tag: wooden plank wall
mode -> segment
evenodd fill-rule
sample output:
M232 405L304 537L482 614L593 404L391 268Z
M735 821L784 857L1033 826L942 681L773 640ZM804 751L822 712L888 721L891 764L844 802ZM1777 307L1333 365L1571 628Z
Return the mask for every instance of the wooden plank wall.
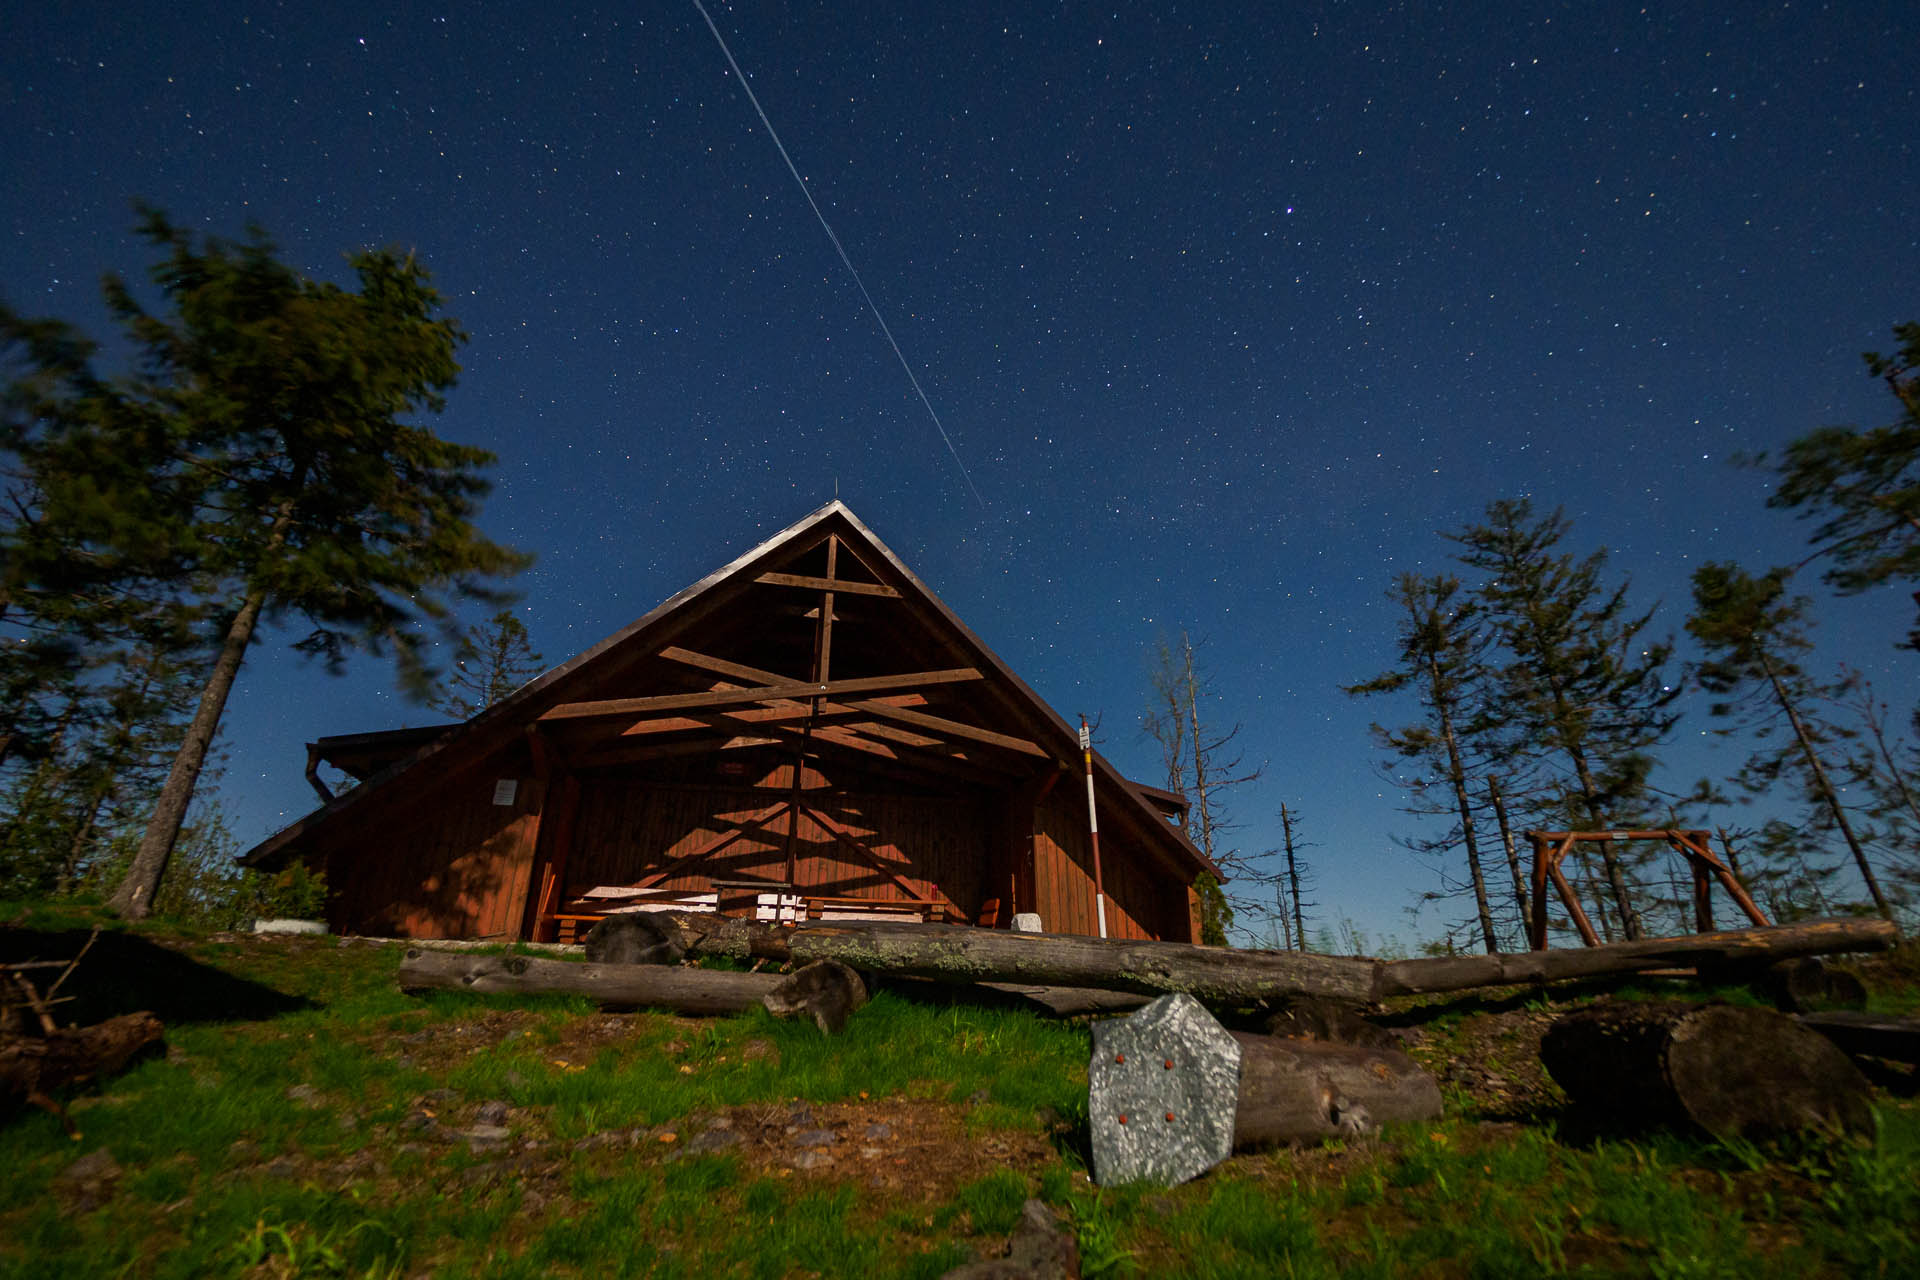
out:
M1043 800L1036 811L1033 845L1035 906L1047 931L1097 936L1098 930L1084 789L1058 787ZM1102 822L1102 879L1108 898L1108 935L1115 938L1189 940L1186 887L1134 846L1125 828L1115 823L1112 831Z
M332 893L329 922L334 931L418 938L514 938L520 935L533 858L533 844L544 785L520 772L508 772L518 761L494 761L466 771L415 797L389 821L355 824L382 834L328 850L324 863ZM516 779L516 794L512 805L494 805L495 783L504 776Z
M795 884L815 894L892 900L939 897L970 919L979 909L993 815L954 797L888 794L834 794L805 792L805 804L819 808L881 856L906 887L846 847L810 816L800 820L795 851ZM790 796L782 786L653 785L615 773L583 775L581 802L568 878L570 894L598 885L632 884L701 848L732 827ZM659 883L662 888L705 890L713 878L786 880L788 816L784 812Z

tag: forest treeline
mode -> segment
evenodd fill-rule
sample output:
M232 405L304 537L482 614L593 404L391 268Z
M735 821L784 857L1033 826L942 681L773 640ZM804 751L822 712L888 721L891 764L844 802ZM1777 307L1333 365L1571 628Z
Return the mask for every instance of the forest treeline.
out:
M1718 852L1774 921L1868 910L1910 922L1920 895L1920 706L1891 707L1861 674L1819 660L1812 590L1851 594L1896 587L1920 601L1920 324L1901 324L1895 354L1864 357L1895 399L1895 420L1873 428L1824 427L1794 441L1778 456L1743 459L1775 473L1770 505L1811 521L1808 555L1785 567L1708 562L1694 571L1685 628L1698 654L1683 664L1658 618L1631 605L1628 576L1611 571L1604 549L1581 553L1566 515L1511 498L1491 502L1480 520L1448 534L1458 572L1400 575L1386 591L1400 618L1390 667L1345 691L1357 697L1395 697L1405 720L1373 726L1385 773L1422 823L1401 843L1432 866L1438 884L1426 898L1448 904L1444 943L1489 951L1523 948L1530 890L1523 830L1714 829ZM1608 940L1693 931L1691 876L1679 855L1659 841L1576 844L1571 879L1586 913ZM1660 773L1660 753L1686 705L1707 712L1716 731L1749 749L1733 777L1677 784ZM1902 647L1920 652L1920 620ZM1905 680L1895 695L1910 698L1916 682Z

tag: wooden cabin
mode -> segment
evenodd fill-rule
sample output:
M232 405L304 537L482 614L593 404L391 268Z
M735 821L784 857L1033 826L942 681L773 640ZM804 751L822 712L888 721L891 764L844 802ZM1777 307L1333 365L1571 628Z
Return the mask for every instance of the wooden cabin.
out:
M1182 834L1183 798L1124 779L973 634L851 511L836 500L749 551L606 640L461 724L327 738L308 746L307 775L324 797L317 765L330 762L358 783L242 856L261 870L298 861L325 871L335 932L416 937L570 940L608 913L677 906L773 919L880 919L1010 927L1016 913L1037 915L1044 931L1098 935L1101 887L1110 937L1198 941L1195 877L1219 872ZM1097 842L1089 832L1088 770L1098 818Z

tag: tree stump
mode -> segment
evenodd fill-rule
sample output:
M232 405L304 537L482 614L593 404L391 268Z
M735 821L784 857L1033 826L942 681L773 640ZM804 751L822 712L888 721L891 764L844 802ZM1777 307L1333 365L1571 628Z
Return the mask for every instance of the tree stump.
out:
M825 1033L832 1035L842 1031L851 1015L868 1001L868 992L859 975L849 967L834 960L822 960L806 966L787 976L761 998L762 1005L776 1016L787 1017L805 1014Z
M1772 1010L1718 1004L1621 1002L1594 1006L1561 1017L1544 1036L1540 1056L1549 1073L1579 1109L1610 1126L1636 1130L1661 1127L1700 1131L1719 1137L1754 1137L1804 1130L1871 1132L1870 1084L1847 1056L1825 1037Z

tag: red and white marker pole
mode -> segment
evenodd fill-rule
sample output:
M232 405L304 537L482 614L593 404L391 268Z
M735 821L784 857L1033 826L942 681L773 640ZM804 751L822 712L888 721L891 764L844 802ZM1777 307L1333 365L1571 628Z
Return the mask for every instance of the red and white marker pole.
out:
M1085 769L1090 837L1099 937L1108 938L1098 827L1094 795L1094 773L1092 764L1090 732L1084 714L1081 718L1080 739Z

